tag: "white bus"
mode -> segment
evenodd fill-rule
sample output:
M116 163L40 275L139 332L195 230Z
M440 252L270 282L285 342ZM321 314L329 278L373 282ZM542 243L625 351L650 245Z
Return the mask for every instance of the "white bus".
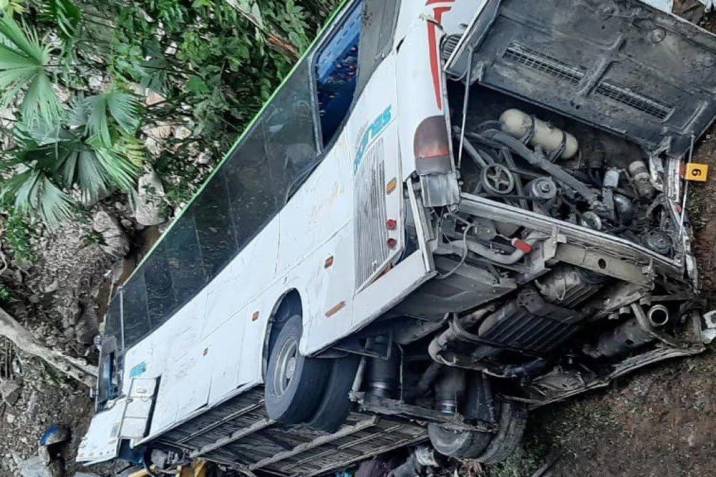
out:
M350 0L340 10L195 197L112 300L102 340L96 414L81 446L78 460L89 464L120 459L160 468L202 457L253 475L321 475L393 449L428 440L440 454L491 463L505 458L518 445L529 410L602 386L629 371L665 359L698 353L704 349L702 331L715 325L703 315L685 205L684 164L716 113L716 39L702 29L633 0Z

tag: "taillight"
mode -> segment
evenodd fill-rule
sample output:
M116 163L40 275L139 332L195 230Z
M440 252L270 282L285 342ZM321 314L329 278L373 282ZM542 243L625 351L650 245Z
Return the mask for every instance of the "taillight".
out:
M447 128L447 124L444 116L440 115L427 118L420 124L416 131L414 139L414 149L417 170L419 175L436 174L444 174L452 172L452 166L450 154L450 141Z

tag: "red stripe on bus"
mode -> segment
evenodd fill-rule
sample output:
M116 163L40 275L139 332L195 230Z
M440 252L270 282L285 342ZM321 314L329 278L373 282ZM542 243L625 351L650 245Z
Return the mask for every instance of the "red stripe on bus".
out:
M436 102L439 110L443 109L442 100L441 70L439 50L439 46L437 43L437 25L432 22L428 22L428 34L430 54L431 69L432 73L434 90L435 90ZM445 13L451 10L452 7L447 6L445 7L438 7L434 8L434 17L436 22L440 23L444 14Z

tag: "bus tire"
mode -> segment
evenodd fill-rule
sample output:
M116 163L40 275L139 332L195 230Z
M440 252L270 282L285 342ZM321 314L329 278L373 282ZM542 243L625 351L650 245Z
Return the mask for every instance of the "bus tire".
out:
M492 440L493 434L488 432L458 431L452 430L435 423L428 424L428 434L430 442L437 452L446 456L458 459L474 459L481 455L487 448Z
M501 406L500 421L497 434L492 439L486 450L476 459L480 462L489 465L501 462L508 458L520 445L527 423L527 407L522 403L511 401L504 401Z
M265 404L268 417L273 420L286 424L296 424L304 422L311 418L320 403L318 397L322 395L328 376L330 363L326 360L311 358L301 355L299 351L299 344L302 332L302 321L300 315L294 315L283 325L270 351L265 384Z
M459 459L473 459L486 464L495 464L504 460L512 454L520 444L527 423L527 410L523 404L510 401L502 401L499 405L499 415L497 432L493 433L473 431L453 431L437 424L429 424L428 433L431 444L440 454Z
M360 356L350 355L343 358L334 359L332 364L329 378L323 396L317 409L312 418L308 423L309 427L329 433L336 432L346 420L352 406L349 395L360 363Z

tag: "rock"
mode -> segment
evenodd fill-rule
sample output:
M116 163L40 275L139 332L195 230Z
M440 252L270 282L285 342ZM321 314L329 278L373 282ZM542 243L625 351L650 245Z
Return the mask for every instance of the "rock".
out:
M157 140L151 137L147 137L144 141L144 145L148 152L153 156L158 156L162 153L162 148Z
M172 56L176 55L178 48L178 47L177 43L173 41L170 44L165 50L165 55Z
M59 281L56 279L44 288L43 292L46 294L52 293L58 290L59 286Z
M99 475L97 474L92 473L78 472L79 473L75 473L73 477L99 477Z
M105 78L101 75L93 75L89 77L88 84L90 88L91 89L95 91L100 91L103 89L105 82Z
M53 83L53 89L55 92L59 101L62 103L68 103L72 97L70 91L66 88L56 83Z
M159 123L155 127L143 129L143 132L148 136L158 140L164 139L168 139L172 134L172 126L168 124L164 123Z
M44 464L48 465L52 462L53 458L48 447L44 446L40 446L38 449L38 455L41 459Z
M16 416L15 415L10 413L6 413L5 417L8 424L12 424L15 422L16 418Z
M31 419L29 420L34 421L37 415L39 404L39 399L37 391L33 391L28 401L26 411L26 415Z
M75 336L75 328L71 326L68 326L64 331L63 333L64 337L68 340L73 339Z
M131 229L133 227L133 223L131 220L124 218L120 220L120 222L123 228L127 229Z
M103 251L115 257L123 257L128 253L130 246L129 242L123 230L116 219L103 210L96 212L93 218L93 230L101 235L104 243L100 246Z
M210 153L205 151L203 152L202 152L198 155L196 160L197 164L203 165L207 165L211 163L212 157Z
M167 99L166 98L159 94L155 92L149 92L149 93L146 98L145 103L146 106L153 106L160 103L165 101Z
M164 201L165 192L160 178L154 171L150 171L139 178L135 212L135 219L139 224L147 226L160 224L166 221Z
M36 456L21 462L19 465L20 477L53 477L52 468L45 464L40 456Z
M0 395L6 404L13 406L18 400L21 394L22 390L22 383L17 380L5 380L0 383Z
M176 128L174 132L174 136L176 139L183 140L187 139L192 136L192 131L188 128L184 126L180 126Z
M88 320L83 320L79 322L75 329L75 338L78 343L84 345L90 345L94 342L94 337L99 333L98 328L96 324L96 321L93 323Z

